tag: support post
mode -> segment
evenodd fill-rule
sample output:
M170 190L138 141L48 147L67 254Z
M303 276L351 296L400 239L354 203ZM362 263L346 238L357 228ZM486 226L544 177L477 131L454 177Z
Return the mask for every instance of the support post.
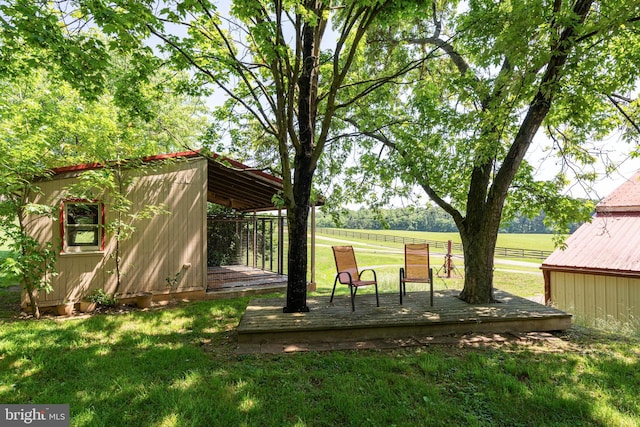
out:
M265 261L266 251L266 220L265 218L261 218L260 222L261 222L262 239L261 250L262 248L261 259L261 269L265 271L266 263L265 265L266 259Z
M447 278L451 278L452 262L452 241L448 239L447 258Z
M247 267L250 266L250 255L251 235L251 229L249 220L247 220L245 224L246 224L246 251L245 249L246 257L246 262L245 264Z
M234 262L242 263L243 254L242 253L242 231L241 224L238 219L237 216L234 221L235 223L235 232L238 237L239 235L239 240L240 244L238 249L237 252L237 258L234 258Z
M316 291L316 283L315 279L316 269L316 232L316 209L315 204L312 204L311 211L311 281L308 287L308 291Z
M255 210L253 213L253 268L257 268L258 244L258 232L257 217L257 213Z
M278 211L278 242L277 255L278 259L277 266L277 271L279 275L283 275L284 269L284 219L282 215L282 211L280 208Z
M270 263L269 270L273 272L273 218L269 218L269 259Z

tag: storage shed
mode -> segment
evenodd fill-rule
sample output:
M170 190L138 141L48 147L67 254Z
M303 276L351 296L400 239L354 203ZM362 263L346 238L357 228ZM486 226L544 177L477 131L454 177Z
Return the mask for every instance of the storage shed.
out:
M283 187L280 179L232 160L213 156L204 157L198 152L191 151L148 157L127 165L123 173L128 179L125 195L132 204L130 212L135 214L147 206L164 206L169 214L158 214L146 219L134 220L135 231L131 238L120 241L122 277L118 297L125 301L141 292L153 292L155 300L176 297L195 299L204 298L207 291L207 201L246 212L274 210L272 199ZM39 294L39 302L42 307L58 305L68 301L76 302L96 289L113 290L116 284L114 255L116 240L105 225L114 220L113 197L107 191L98 199L87 200L74 198L69 190L87 171L105 169L102 164L85 164L52 170L51 176L38 183L42 191L33 198L32 202L58 207L58 214L54 217L31 217L29 233L43 243L51 242L57 254L56 265L58 275L51 277L53 292ZM25 307L29 301L23 294L22 303Z
M557 249L543 262L542 267L545 283L545 296L546 302L554 305L560 309L572 313L575 317L589 324L612 321L640 327L640 172L638 172L597 205L596 213L591 222L583 225L567 239L565 250Z

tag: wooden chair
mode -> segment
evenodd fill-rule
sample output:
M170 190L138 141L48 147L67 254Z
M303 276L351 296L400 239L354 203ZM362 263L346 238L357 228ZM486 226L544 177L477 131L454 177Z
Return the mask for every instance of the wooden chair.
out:
M375 285L376 299L377 306L379 307L379 299L376 272L372 269L367 269L359 271L357 265L354 251L352 246L332 246L337 271L331 296L330 302L332 302L336 286L338 282L349 286L351 298L352 311L356 311L354 301L358 288L371 285ZM373 273L373 280L362 280L361 276L365 271L369 271Z
M403 300L403 295L406 295L406 282L423 283L430 283L430 305L433 306L433 273L429 263L429 245L425 243L419 244L405 244L405 264L404 268L400 268L400 303L402 306Z

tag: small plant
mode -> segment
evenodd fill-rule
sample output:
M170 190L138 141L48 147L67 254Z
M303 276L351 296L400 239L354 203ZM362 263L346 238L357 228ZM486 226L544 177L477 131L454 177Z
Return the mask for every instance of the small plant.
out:
M173 277L169 276L165 278L166 286L170 288L178 285L181 276L181 272L177 272Z
M112 307L117 305L118 301L116 297L108 294L102 289L95 289L92 293L88 295L85 299L91 302L98 304L99 306Z

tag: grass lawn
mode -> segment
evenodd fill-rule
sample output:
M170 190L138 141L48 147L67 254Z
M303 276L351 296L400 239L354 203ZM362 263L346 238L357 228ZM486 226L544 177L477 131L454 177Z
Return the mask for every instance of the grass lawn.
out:
M0 403L70 403L73 426L305 426L468 425L472 426L581 425L634 426L640 424L640 402L638 398L640 341L633 337L610 336L583 329L568 331L562 344L552 342L529 345L505 343L481 347L436 345L385 350L344 351L271 355L239 355L235 353L235 329L249 299L243 299L201 302L155 310L106 315L70 320L13 321L0 324Z
M336 272L331 245L353 245L359 269L370 268L375 269L381 292L395 292L398 287L398 279L399 269L404 263L403 245L390 242L381 242L364 240L336 238L336 236L318 235L316 239L316 270L317 295L330 295ZM544 281L542 273L539 268L540 262L523 265L511 265L497 258L494 279L495 287L510 293L523 297L530 297L544 295ZM456 268L451 278L441 277L436 276L439 269L443 277L445 272L440 270L444 262L444 256L431 251L430 262L435 274L434 289L462 289L464 283L463 274L464 268L462 258L454 258L454 264ZM348 294L348 286L339 286L335 292L342 294ZM414 289L418 289L422 286L426 291L429 285L411 284ZM366 278L371 276L362 276Z
M0 289L5 288L14 284L16 284L16 280L5 273L4 271L0 270ZM9 246L5 243L0 243L0 264L8 256L9 252Z
M530 234L508 233L498 233L497 247L503 247L525 249L552 251L555 249L552 238L553 234ZM362 230L340 229L334 229L337 231L360 233L380 234L392 236L406 237L443 242L450 240L454 243L461 243L460 235L456 232L431 232L413 231L391 230ZM323 233L321 228L318 233Z

